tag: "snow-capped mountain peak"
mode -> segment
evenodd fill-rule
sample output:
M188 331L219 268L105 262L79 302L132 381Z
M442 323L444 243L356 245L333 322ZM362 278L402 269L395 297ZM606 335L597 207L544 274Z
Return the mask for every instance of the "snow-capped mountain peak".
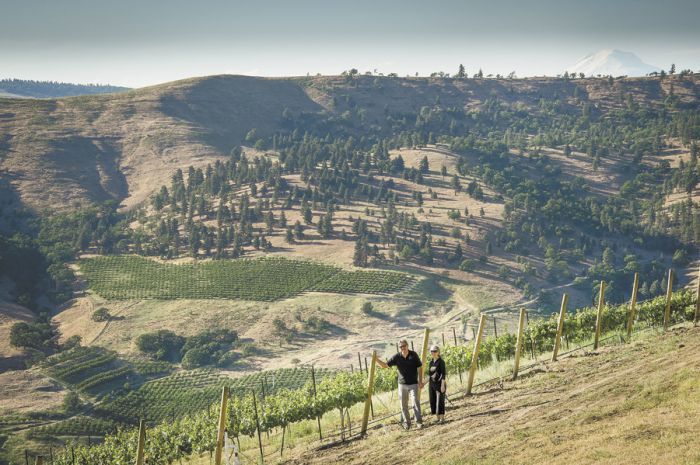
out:
M574 65L566 69L570 73L583 73L587 76L607 75L618 76L643 76L655 71L658 72L660 68L643 62L638 56L631 52L627 52L614 49L604 49L592 54L588 55L580 60Z

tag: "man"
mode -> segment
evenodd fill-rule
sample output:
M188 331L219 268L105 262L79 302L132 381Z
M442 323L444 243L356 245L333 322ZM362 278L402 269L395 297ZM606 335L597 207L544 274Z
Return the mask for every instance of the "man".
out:
M423 379L423 372L420 368L422 364L420 357L416 352L409 350L407 341L402 339L399 343L399 352L385 362L377 358L377 363L380 367L385 368L396 366L398 370L398 390L404 429L409 430L411 423L408 408L409 395L412 398L412 406L418 430L422 428L422 419L419 401L419 391L424 386Z

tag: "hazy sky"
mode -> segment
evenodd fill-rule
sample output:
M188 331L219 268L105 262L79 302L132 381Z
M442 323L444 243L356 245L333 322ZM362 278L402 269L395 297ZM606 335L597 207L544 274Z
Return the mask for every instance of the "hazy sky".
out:
M254 1L220 0L0 0L0 77L118 84L136 87L192 76L226 73L273 76L281 75L336 74L348 68L424 75L441 70L452 74L462 62L471 75L481 67L486 74L516 71L518 75L557 75L587 54L608 47L634 52L645 62L667 69L674 62L678 69L700 70L700 0L478 0L351 0L258 0Z

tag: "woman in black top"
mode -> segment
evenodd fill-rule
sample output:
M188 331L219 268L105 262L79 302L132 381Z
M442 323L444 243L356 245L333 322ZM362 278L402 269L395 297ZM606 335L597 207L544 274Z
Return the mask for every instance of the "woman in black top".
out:
M437 422L441 424L444 420L445 406L446 382L446 366L444 361L440 356L439 348L433 345L430 349L432 359L429 365L429 394L431 413L437 415Z

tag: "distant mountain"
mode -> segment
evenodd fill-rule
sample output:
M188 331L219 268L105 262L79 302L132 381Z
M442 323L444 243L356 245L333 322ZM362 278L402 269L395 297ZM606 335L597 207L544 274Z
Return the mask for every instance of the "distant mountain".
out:
M644 76L652 72L657 72L662 70L658 67L644 63L638 56L631 52L627 52L614 49L604 49L583 58L571 67L567 68L568 73L583 73L587 76L607 75L618 76Z
M52 98L72 96L124 92L131 89L123 87L107 85L83 84L76 84L48 81L21 80L19 79L2 79L0 82L0 97L12 97L19 98L23 97L40 98Z

